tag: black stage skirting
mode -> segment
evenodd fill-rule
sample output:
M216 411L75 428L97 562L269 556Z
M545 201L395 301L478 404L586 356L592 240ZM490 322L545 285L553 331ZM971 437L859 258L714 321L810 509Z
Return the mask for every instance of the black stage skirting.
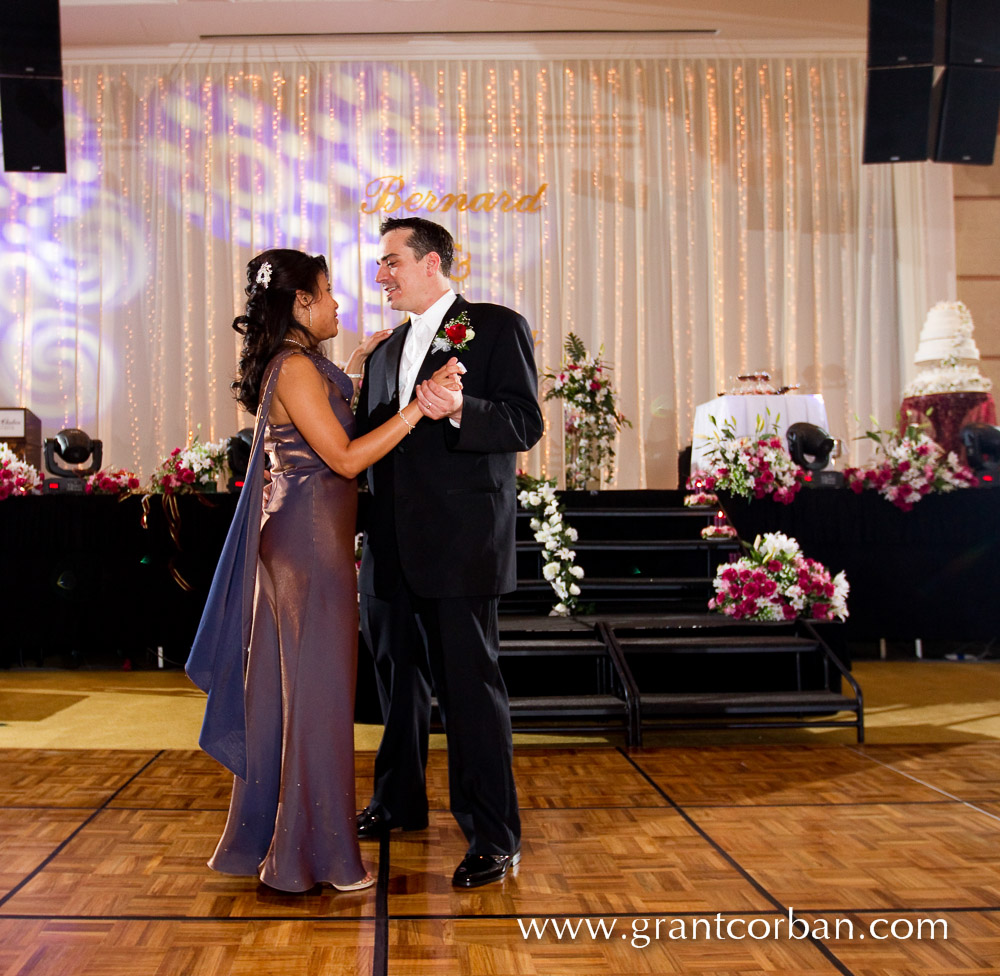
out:
M0 664L31 663L62 664L57 655L77 654L83 662L116 654L142 664L161 647L169 663L184 664L237 499L235 494L178 497L179 520L176 543L159 497L149 507L148 528L143 528L141 500L67 495L8 499L0 504L0 591L3 595L4 631ZM846 570L851 586L845 640L910 639L989 640L1000 635L1000 490L970 490L925 498L910 512L901 512L873 493L803 489L790 507L762 501L723 500L740 536L750 542L758 532L777 530L798 538L804 552L835 571ZM613 505L617 492L607 492L588 500ZM651 505L662 504L661 493L648 492ZM544 591L538 598L541 613L550 603ZM632 506L644 492L627 492ZM182 589L178 575L191 589Z
M934 639L964 641L988 641L1000 635L1000 489L970 489L924 497L909 513L900 510L873 491L856 494L848 489L803 489L787 507L766 499L749 501L719 494L722 505L741 538L752 543L757 534L776 530L797 539L805 555L823 562L832 572L845 570L851 587L846 637L850 641Z
M4 663L66 655L104 659L115 653L130 659L147 649L161 648L172 663L184 664L238 497L225 494L178 497L177 543L172 536L160 497L152 498L145 529L141 500L134 496L121 501L108 496L58 495L9 499L0 504L0 576L7 627L4 643ZM185 590L177 581L178 575L191 589Z

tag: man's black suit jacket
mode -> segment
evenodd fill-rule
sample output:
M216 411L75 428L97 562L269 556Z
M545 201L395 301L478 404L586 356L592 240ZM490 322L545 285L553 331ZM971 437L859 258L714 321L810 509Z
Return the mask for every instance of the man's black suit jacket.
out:
M465 351L429 351L417 375L419 384L454 355L465 365L463 410L460 429L447 420L421 419L414 432L367 471L371 496L366 523L366 541L360 573L360 590L376 597L389 598L404 577L413 592L422 597L493 596L516 588L514 532L516 508L516 453L530 449L541 437L543 423L538 401L532 337L526 319L506 307L484 303L468 303L459 295L444 317L442 328L464 311L475 334ZM399 406L397 387L399 361L410 322L405 322L368 357L357 409L359 435L395 416Z

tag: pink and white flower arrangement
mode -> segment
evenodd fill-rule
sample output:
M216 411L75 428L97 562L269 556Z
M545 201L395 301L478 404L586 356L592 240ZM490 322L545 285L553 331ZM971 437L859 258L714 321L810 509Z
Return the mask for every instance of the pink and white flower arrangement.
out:
M544 395L544 400L559 399L564 402L565 462L566 489L582 489L608 483L614 478L614 441L621 428L632 424L619 410L611 379L611 368L599 357L588 357L586 347L580 338L570 332L565 341L566 358L559 370L544 372L543 378L552 384Z
M32 465L24 461L13 452L5 442L0 442L0 501L12 496L20 496L39 493L42 479L37 469Z
M878 429L866 432L866 436L877 443L875 458L863 468L847 468L845 472L846 484L858 494L867 489L873 489L902 510L908 511L925 496L933 492L947 493L960 488L976 486L976 479L970 468L961 462L955 452L947 452L916 425L909 425L903 434Z
M140 487L140 480L133 472L121 469L106 469L89 476L85 481L84 491L88 494L99 495L120 495L138 491Z
M146 490L151 494L170 494L190 493L214 489L226 468L227 441L201 443L196 438L187 449L176 448L160 464L154 473Z
M684 496L683 503L684 507L694 508L713 507L718 506L718 496L714 493L698 489ZM688 488L692 487L691 480L689 479Z
M731 539L736 538L737 532L733 526L726 524L714 524L703 527L700 531L701 538L706 540L717 539Z
M820 562L804 557L796 540L781 533L768 533L756 538L752 547L747 547L746 554L737 561L719 566L714 583L716 595L708 604L709 608L737 619L772 621L792 620L798 617L820 620L844 620L848 617L847 600L849 584L843 571L833 576Z
M764 420L758 414L756 434L736 437L735 421L731 418L720 426L711 418L716 431L706 452L707 467L693 476L706 491L724 490L747 498L763 498L770 495L777 502L789 504L801 488L804 480L804 471L792 459L785 448L774 423L770 432L766 432Z

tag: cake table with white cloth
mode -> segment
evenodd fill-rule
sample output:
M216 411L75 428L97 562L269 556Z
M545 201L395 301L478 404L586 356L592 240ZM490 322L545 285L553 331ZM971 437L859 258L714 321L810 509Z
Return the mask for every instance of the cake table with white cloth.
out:
M707 463L706 452L717 431L730 418L734 419L736 436L750 436L756 433L758 416L762 418L766 431L772 430L775 422L784 447L787 428L797 422L807 422L828 430L827 416L822 394L789 394L730 394L717 397L696 407L693 432L691 468L692 472L704 469ZM715 418L717 427L713 426L711 418Z

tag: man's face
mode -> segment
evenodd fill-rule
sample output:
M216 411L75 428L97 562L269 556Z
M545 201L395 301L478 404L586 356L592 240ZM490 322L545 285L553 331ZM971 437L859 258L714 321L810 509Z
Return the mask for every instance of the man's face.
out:
M435 252L431 252L418 260L407 242L412 232L409 228L398 228L388 232L381 238L380 247L379 267L375 280L382 287L391 307L395 310L418 314L422 313L444 293L438 272L439 260Z

